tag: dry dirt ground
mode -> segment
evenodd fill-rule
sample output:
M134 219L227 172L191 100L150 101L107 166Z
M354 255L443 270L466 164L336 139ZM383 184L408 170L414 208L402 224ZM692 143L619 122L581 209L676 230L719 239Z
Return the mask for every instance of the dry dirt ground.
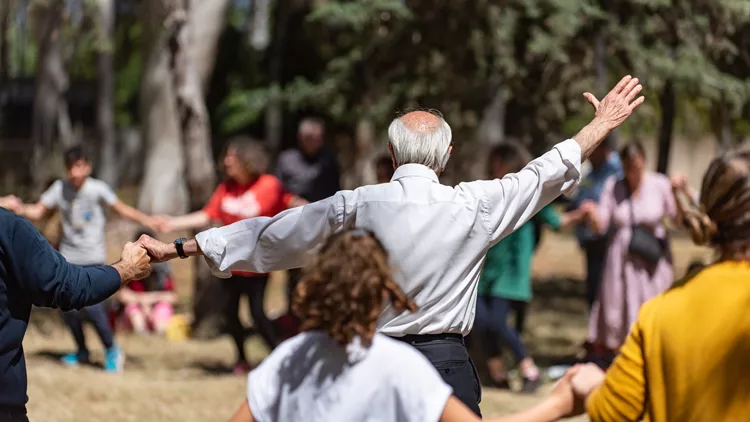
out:
M67 369L58 364L58 356L73 349L73 342L62 327L48 321L30 328L24 343L29 375L29 414L32 421L56 422L121 421L175 421L190 422L227 420L244 397L245 380L225 373L234 356L229 340L170 342L162 338L119 335L118 340L128 357L125 373L115 375L105 374L95 366ZM534 265L535 296L527 325L526 340L541 364L555 363L575 354L586 333L586 308L583 297L583 259L570 235L558 235L547 233ZM485 417L497 416L525 408L540 400L551 387L548 383L537 395L526 396L485 388L482 406ZM682 274L689 261L698 257L707 258L706 251L692 247L685 238L675 241L677 274ZM180 297L190 298L189 265L183 262L175 270L179 279ZM277 310L285 305L280 300L283 280L276 278L267 305L268 310ZM246 344L252 360L257 363L268 353L256 339ZM109 237L112 244L122 244L131 234L126 227ZM101 347L93 332L89 332L89 344L101 360Z

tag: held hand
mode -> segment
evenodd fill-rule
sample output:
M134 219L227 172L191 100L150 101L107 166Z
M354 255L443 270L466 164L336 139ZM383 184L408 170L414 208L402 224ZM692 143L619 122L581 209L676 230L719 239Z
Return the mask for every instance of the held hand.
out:
M583 412L583 406L577 398L573 389L572 380L579 370L579 366L574 366L566 372L566 373L555 385L551 393L549 398L554 404L555 412L560 418L565 417L570 417L578 415Z
M177 254L174 245L161 242L147 235L142 235L136 243L147 251L148 254L154 262L163 262L177 258Z
M124 247L122 252L120 261L113 266L120 272L123 283L136 279L144 279L151 273L151 259L144 248L129 241Z
M571 381L572 387L575 395L585 401L591 393L601 385L605 377L605 373L597 365L590 363L580 366Z
M173 231L172 226L172 221L173 217L166 215L157 215L151 217L151 222L153 226L152 229L160 233L165 233Z
M23 206L23 202L19 198L14 195L10 195L5 197L0 198L0 207L6 208L8 210L16 214L20 213Z
M579 208L585 215L586 218L590 218L597 213L597 204L593 201L589 200L585 200L581 205Z
M594 107L596 119L598 119L604 123L612 130L619 126L631 115L633 111L645 101L643 95L635 99L642 89L638 79L627 75L600 101L592 94L588 92L583 94L587 101Z
M685 191L688 185L687 178L685 175L680 174L676 174L671 177L671 182L673 190L680 190Z

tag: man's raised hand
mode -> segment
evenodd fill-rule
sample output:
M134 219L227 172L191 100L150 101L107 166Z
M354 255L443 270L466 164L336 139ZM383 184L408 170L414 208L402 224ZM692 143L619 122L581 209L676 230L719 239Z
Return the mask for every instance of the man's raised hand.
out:
M636 98L642 89L638 79L627 75L600 101L591 92L584 93L584 97L595 109L595 118L579 132L574 138L581 148L581 160L587 159L591 154L611 132L624 122L640 104L644 103L644 96Z
M631 115L633 111L646 100L643 96L637 97L643 88L639 83L639 79L627 75L600 101L592 94L588 92L583 94L586 99L594 108L596 117L609 126L610 130L617 128Z

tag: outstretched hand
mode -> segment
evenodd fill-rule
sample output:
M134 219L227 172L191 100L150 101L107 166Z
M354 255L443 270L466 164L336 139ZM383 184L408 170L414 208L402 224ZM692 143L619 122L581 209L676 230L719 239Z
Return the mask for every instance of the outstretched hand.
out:
M165 233L173 231L172 225L172 221L173 217L166 215L155 215L150 217L151 227L154 230L160 233Z
M583 94L586 99L595 109L595 116L605 122L612 129L617 128L631 115L633 111L645 101L643 96L636 98L642 89L638 78L633 78L628 74L600 101L591 93L587 92Z
M672 186L673 190L679 190L684 191L687 189L688 185L687 177L685 175L679 174L674 174L670 179Z
M583 365L575 365L567 371L563 377L556 383L550 395L550 399L555 403L556 413L561 417L570 417L579 415L584 412L584 408L585 398L580 397L574 389L573 380Z
M145 249L153 262L163 262L177 258L177 253L174 245L170 243L165 243L155 239L147 235L143 235L137 240L136 244Z
M121 259L113 265L120 275L122 284L125 284L132 280L137 280L147 278L151 272L151 259L145 249L139 244L128 242L125 245L121 254Z
M585 401L593 391L597 389L602 383L605 377L605 372L595 364L591 363L588 363L583 365L579 365L576 372L571 380L571 385L576 396L581 398Z
M5 197L0 197L0 207L6 208L8 210L16 214L20 213L23 206L23 202L19 198L14 195L10 195Z

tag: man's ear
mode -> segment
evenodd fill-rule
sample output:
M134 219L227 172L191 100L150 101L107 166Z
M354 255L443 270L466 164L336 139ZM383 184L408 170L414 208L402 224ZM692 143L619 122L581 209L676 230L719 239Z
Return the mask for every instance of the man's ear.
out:
M398 164L396 160L395 155L392 144L389 141L388 146L388 148L390 152L392 160L392 163L394 170L398 167Z

